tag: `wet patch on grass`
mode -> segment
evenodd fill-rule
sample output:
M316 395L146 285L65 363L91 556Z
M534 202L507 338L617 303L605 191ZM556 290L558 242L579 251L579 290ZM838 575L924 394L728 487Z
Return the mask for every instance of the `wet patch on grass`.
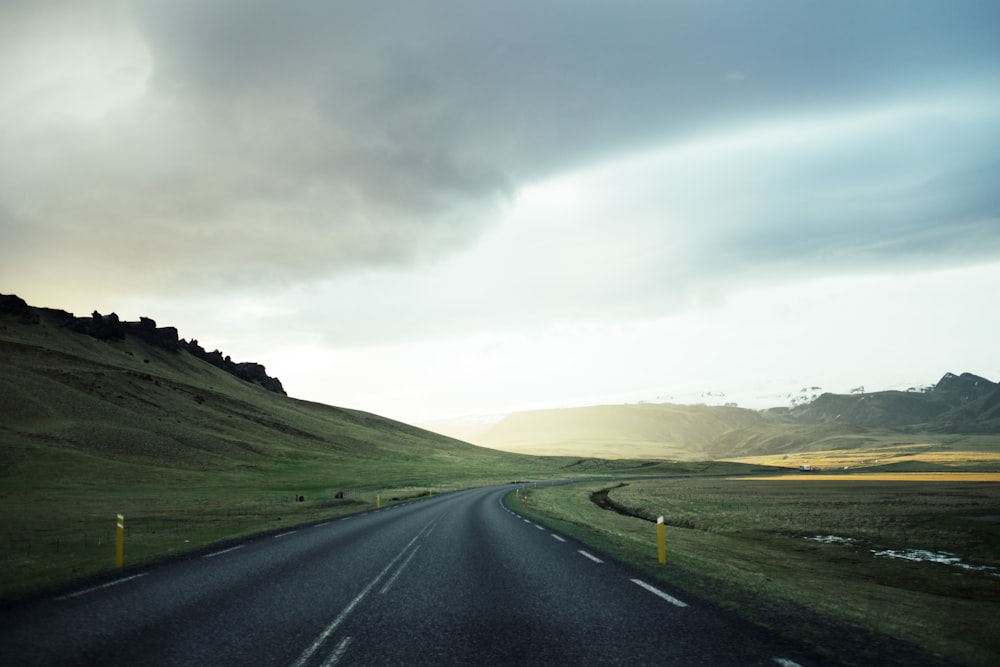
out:
M996 576L1000 576L997 567L984 565L975 565L963 562L963 558L957 553L913 548L903 549L885 549L869 548L868 550L874 557L904 560L914 562L925 562L951 566L966 570L972 571L992 573ZM814 535L803 539L824 544L834 544L852 547L864 546L864 542L855 538L832 535Z

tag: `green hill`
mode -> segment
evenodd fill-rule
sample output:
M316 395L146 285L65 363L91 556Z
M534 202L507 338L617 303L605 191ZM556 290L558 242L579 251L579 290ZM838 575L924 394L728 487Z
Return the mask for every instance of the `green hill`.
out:
M0 404L4 405L0 431L3 444L1 472L7 478L35 477L26 473L53 457L74 461L70 476L80 477L93 466L107 479L109 466L139 465L196 472L211 472L219 479L231 473L305 461L326 486L353 486L373 478L385 483L424 483L537 466L537 462L461 442L372 414L292 399L216 367L181 346L160 347L129 334L119 340L103 340L62 327L60 311L34 309L35 319L0 314Z
M40 582L102 569L111 563L107 543L116 513L127 516L130 561L181 551L250 532L474 484L507 482L546 475L566 476L563 468L574 461L522 456L479 447L372 414L293 399L258 364L236 363L218 352L206 353L197 343L177 340L176 331L145 318L137 323L120 322L116 316L75 317L62 311L30 307L17 297L0 296L0 513L5 531L0 537L1 594L26 590Z

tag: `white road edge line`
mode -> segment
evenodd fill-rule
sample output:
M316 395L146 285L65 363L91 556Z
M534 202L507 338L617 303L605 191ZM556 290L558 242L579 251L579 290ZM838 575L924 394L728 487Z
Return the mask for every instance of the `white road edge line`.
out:
M560 536L554 533L550 535L555 539L561 542L566 542L566 540Z
M338 663L345 653L348 646L352 639L350 636L346 636L339 642L331 655L323 665L323 667L332 667Z
M316 528L328 525L330 522L328 521L317 524L316 524L312 527Z
M639 579L631 579L632 582L663 599L679 607L687 607L687 604L649 584Z
M233 547L207 554L202 558L211 558L227 553L243 548L244 545L239 545Z
M357 605L361 602L407 551L434 523L436 519L431 521L389 562L383 570L370 581L354 599L350 602L318 636L310 646L306 648L292 667L301 667L306 664L313 654L349 615Z
M782 667L801 667L799 664L791 660L784 658L777 657L772 660Z
M603 563L603 560L583 550L577 550L580 554L596 563Z
M291 530L293 531L289 531L273 536L273 539L277 539L280 538L293 534L297 532L297 530Z
M545 529L543 526L539 525L536 524L535 527L540 530L544 531Z
M110 582L92 587L56 598L56 600L61 601L77 597L106 588L112 587L140 577L146 576L149 573L140 573L135 575L130 576Z

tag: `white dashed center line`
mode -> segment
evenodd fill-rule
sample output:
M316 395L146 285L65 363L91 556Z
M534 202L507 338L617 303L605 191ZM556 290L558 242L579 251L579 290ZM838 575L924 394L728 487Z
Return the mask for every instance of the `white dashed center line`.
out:
M596 563L603 563L603 560L583 550L578 550L578 553L591 560Z
M323 667L331 667L339 663L352 639L349 635L340 641L331 655L326 662L323 663Z
M639 579L631 579L632 582L663 599L679 607L687 607L688 605L653 586Z

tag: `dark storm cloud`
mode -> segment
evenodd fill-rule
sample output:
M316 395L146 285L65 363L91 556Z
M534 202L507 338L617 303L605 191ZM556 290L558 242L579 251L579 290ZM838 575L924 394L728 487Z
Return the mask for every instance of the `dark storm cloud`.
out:
M261 113L288 103L312 106L326 123L350 132L359 148L395 150L404 155L446 152L457 164L489 162L520 179L569 164L580 157L688 133L699 125L770 113L777 109L831 108L859 98L891 95L953 82L957 71L970 78L991 70L998 51L990 24L1000 13L995 3L857 3L761 2L738 6L730 2L546 2L478 3L434 1L367 4L311 2L293 4L172 2L143 3L138 11L156 57L155 85L211 103L261 105ZM726 86L725 75L736 67L754 84Z
M1000 109L994 105L993 114L962 122L938 120L896 133L890 131L825 150L819 157L804 150L797 160L788 161L797 169L778 180L785 186L775 194L786 197L785 205L748 210L744 223L718 239L718 250L725 256L752 265L788 262L839 273L869 269L879 273L897 267L910 270L990 261L1000 255L1000 191L993 185L1000 174L1000 119L995 115Z
M2 227L30 225L35 235L34 268L49 262L108 282L142 270L150 285L222 285L235 281L298 282L362 266L408 265L453 254L479 237L523 184L645 147L774 117L850 108L882 99L902 99L996 80L1000 6L993 2L828 3L824 2L402 2L214 2L166 0L137 2L123 15L120 3L60 4L62 21L30 2L8 6L10 39L0 49L17 56L8 72L6 130L0 130ZM73 114L109 92L77 71L118 76L144 61L141 92L81 119ZM978 171L962 182L942 177L968 194L965 206L994 204L975 184L989 180ZM53 62L19 57L77 41L83 56ZM24 247L7 246L0 257L9 268L25 261ZM801 225L777 215L769 223L797 238ZM89 53L105 48L111 60L88 64ZM913 226L901 219L886 228L905 236ZM33 62L43 62L55 73L39 80ZM833 239L824 223L819 223L816 239ZM37 111L48 98L59 113ZM66 99L73 82L84 89Z

